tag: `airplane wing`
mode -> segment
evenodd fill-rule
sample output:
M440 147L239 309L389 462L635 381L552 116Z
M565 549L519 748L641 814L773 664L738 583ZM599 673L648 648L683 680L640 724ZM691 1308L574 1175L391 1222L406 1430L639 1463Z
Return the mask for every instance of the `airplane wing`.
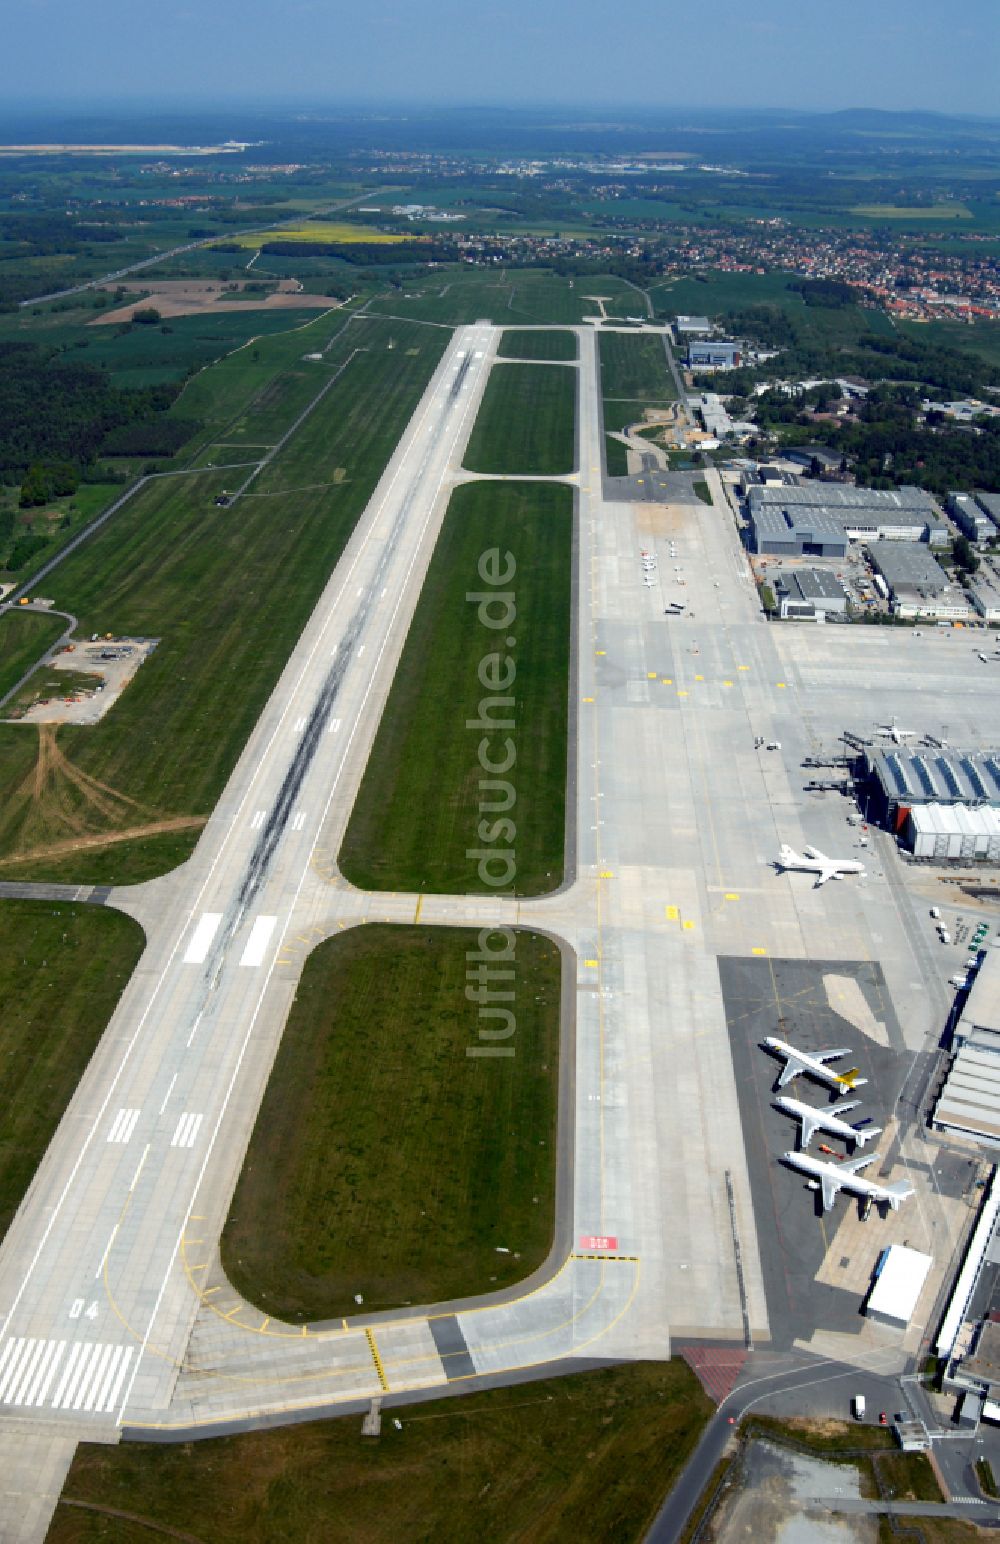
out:
M809 1147L812 1138L820 1124L819 1120L814 1116L800 1113L801 1128L800 1137L800 1144L803 1151Z
M777 1086L780 1088L785 1086L790 1080L804 1071L803 1064L792 1055L788 1055L786 1062L780 1073Z
M824 1063L850 1054L850 1048L838 1048L829 1050L816 1052L809 1052L814 1060Z
M834 1205L840 1186L835 1175L831 1174L824 1174L821 1179L822 1201L824 1211L829 1211Z
M868 1155L854 1158L841 1164L841 1170L852 1173L856 1173L872 1163L877 1155L873 1153Z

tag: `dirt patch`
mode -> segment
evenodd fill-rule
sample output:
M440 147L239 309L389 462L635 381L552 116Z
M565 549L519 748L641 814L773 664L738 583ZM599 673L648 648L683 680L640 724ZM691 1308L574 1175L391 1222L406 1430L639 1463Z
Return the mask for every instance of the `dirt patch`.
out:
M867 1037L884 1047L890 1045L886 1024L876 1018L866 999L859 983L852 977L830 973L823 976L823 984L829 1006L838 1014Z
M204 828L208 817L173 817L111 832L84 835L43 846L37 846L24 853L0 858L0 871L12 868L21 864L66 857L80 852L173 832Z
M252 299L234 297L232 287L212 280L158 280L153 288L142 290L140 298L102 314L87 325L98 327L131 321L134 310L154 307L164 319L186 315L299 308L331 309L342 305L341 301L328 296L304 293L296 279L275 280L277 288L266 295L254 295ZM237 285L241 292L253 280L243 280ZM108 284L102 288L113 291L116 286Z
M106 714L156 646L158 639L112 638L85 643L71 642L49 660L44 671L31 679L9 709L7 721L47 724L94 724ZM75 684L72 678L74 673L84 678ZM67 678L64 685L57 677L64 672Z

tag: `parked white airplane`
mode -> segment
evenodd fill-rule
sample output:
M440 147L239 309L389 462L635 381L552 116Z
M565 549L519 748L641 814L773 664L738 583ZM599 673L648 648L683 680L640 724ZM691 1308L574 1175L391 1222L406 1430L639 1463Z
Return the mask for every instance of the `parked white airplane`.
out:
M766 1049L785 1058L786 1064L779 1077L778 1088L784 1087L792 1078L806 1073L831 1087L851 1090L869 1081L859 1075L859 1069L853 1067L842 1073L837 1072L826 1063L851 1054L848 1048L840 1048L808 1054L776 1037L766 1037L763 1043Z
M876 724L877 733L891 737L896 744L900 744L904 739L914 737L918 733L914 730L898 726L894 716L888 724Z
M857 1129L841 1118L848 1111L858 1107L862 1101L846 1100L822 1110L786 1095L776 1099L776 1107L801 1122L800 1139L800 1150L807 1149L816 1130L823 1130L854 1144L860 1148L880 1133L882 1128L872 1125Z
M828 857L813 846L804 846L803 855L799 855L788 844L782 844L776 865L781 871L791 870L808 872L816 874L815 887L820 887L831 879L840 879L846 875L865 874L864 866L859 861L834 859Z
M876 1204L886 1204L897 1211L900 1203L914 1193L914 1186L906 1180L885 1184L863 1178L858 1171L874 1161L878 1155L872 1154L840 1163L825 1162L802 1152L788 1151L783 1154L783 1162L810 1176L812 1187L821 1189L824 1212L831 1209L841 1188L849 1190Z

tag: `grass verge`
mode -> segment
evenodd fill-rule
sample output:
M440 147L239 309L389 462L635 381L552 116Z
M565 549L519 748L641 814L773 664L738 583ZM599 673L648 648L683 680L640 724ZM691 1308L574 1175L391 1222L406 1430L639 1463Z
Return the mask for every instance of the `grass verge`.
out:
M480 1045L478 1010L465 993L469 953L480 948L476 930L376 924L348 931L316 948L305 968L258 1117L221 1241L223 1266L235 1288L272 1316L295 1322L353 1314L359 1292L366 1312L463 1296L516 1282L542 1262L552 1242L559 1040L560 960L556 945L540 935L518 931L515 936L512 1057L469 1057L468 1048Z
M668 365L663 338L649 334L633 334L609 332L599 334L599 345L602 391L603 397L642 400L652 404L663 405L673 400L676 394Z
M66 726L57 733L21 725L0 727L0 876L14 858L17 878L38 876L23 860L34 852L42 863L67 856L64 843L104 836L114 841L110 880L121 883L150 877L146 861L134 869L123 831L140 839L161 834L165 822L205 817L215 802L447 341L447 334L378 321L361 323L326 356L335 365L361 340L365 345L299 431L241 501L220 510L214 498L233 476L217 470L148 483L93 540L71 555L47 583L57 601L80 618L80 631L159 638L160 643L104 719L94 726ZM288 424L284 411L270 425L272 442Z
M494 364L466 452L465 465L471 471L494 474L561 475L574 470L576 373L537 364Z
M466 1544L471 1532L496 1544L530 1539L533 1544L560 1544L567 1539L610 1539L639 1543L700 1435L712 1407L688 1367L678 1361L625 1365L426 1403L401 1411L402 1430L384 1418L380 1439L360 1440L358 1417L324 1421L176 1446L126 1443L116 1447L82 1444L77 1450L46 1544L124 1544L147 1538L139 1523L217 1544L330 1544L395 1544L399 1540L433 1539L438 1544ZM70 1504L74 1500L97 1508L91 1513ZM131 1522L108 1515L119 1507Z
M499 353L507 358L540 361L575 361L578 357L577 339L573 333L566 331L508 329L503 332L500 342Z
M210 1539L215 1544L364 1544L397 1544L398 1539L434 1539L435 1544L466 1544L472 1532L496 1544L531 1538L532 1544L560 1544L567 1539L619 1539L624 1544L639 1544L702 1432L712 1406L684 1362L633 1363L401 1409L401 1431L385 1418L379 1439L360 1441L358 1416L174 1446L125 1442L119 1447L80 1444L49 1531L47 1544L92 1544L157 1538L136 1528L141 1520L186 1538ZM94 1506L94 1513L73 1506L73 1500ZM113 1507L134 1521L114 1520Z
M0 1240L6 1231L142 951L145 937L137 923L118 912L66 903L0 900L0 1001L4 1005L0 1033Z
M877 1455L872 1461L881 1493L886 1499L939 1502L944 1499L932 1466L925 1453L895 1451Z
M563 879L567 740L573 492L562 485L511 483L463 484L453 494L338 858L343 875L360 888L458 893L489 892L497 887L480 876L478 852L489 847L478 831L484 800L501 809L501 789L484 783L478 748L482 734L466 725L480 717L479 704L487 695L479 675L482 661L498 650L515 662L516 675L507 690L514 699L511 739L517 759L504 775L517 794L510 817L517 830L499 845L514 850L515 872L505 886L524 896L554 890ZM479 573L480 555L492 549L513 555L517 570L508 587L515 595L516 619L502 635L484 626L467 594L488 590ZM485 759L499 766L506 758L506 729L489 735Z
M710 505L712 504L712 497L706 480L699 479L694 482L693 486L693 490L697 497L704 503Z
M69 624L63 618L22 610L16 610L0 615L0 698L10 691L46 650L52 646Z

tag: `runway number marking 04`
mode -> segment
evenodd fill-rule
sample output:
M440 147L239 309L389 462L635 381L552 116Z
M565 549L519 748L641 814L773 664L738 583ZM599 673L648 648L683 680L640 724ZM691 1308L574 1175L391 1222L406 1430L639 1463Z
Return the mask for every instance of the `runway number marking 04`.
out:
M85 1299L79 1298L72 1303L68 1315L70 1319L78 1319L82 1315L92 1320L98 1318L99 1306L96 1300L91 1301L85 1308Z

